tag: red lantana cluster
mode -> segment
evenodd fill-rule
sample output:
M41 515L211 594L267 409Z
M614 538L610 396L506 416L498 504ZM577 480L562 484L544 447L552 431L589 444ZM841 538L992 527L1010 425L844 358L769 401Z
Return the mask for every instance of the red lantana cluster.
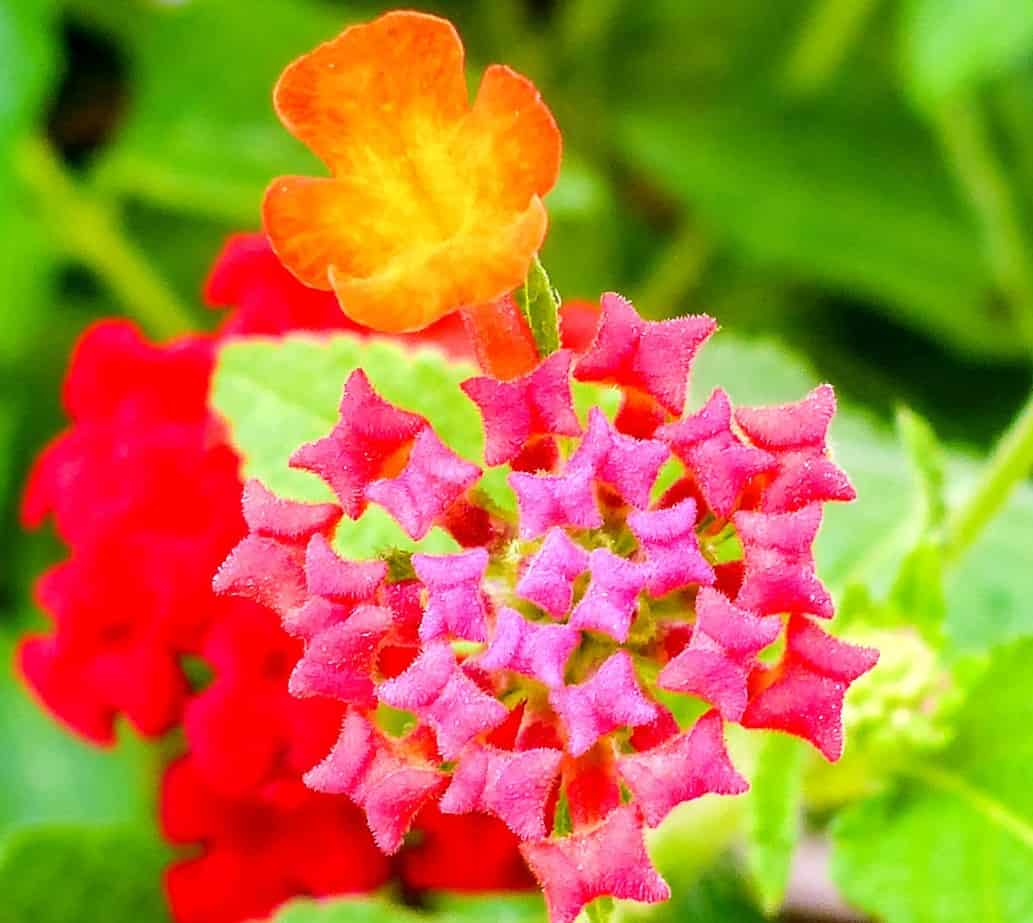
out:
M500 819L522 841L521 852L544 889L552 923L570 923L591 900L605 895L655 903L669 894L644 850L643 828L658 825L676 805L707 793L736 794L747 788L725 751L724 723L783 731L807 739L832 761L842 753L841 706L848 684L873 666L877 654L833 639L818 624L833 615L831 598L815 574L812 550L825 502L851 500L854 489L828 456L825 438L836 406L831 388L822 386L794 405L735 409L720 389L698 411L684 415L689 366L716 324L704 316L648 323L621 297L607 294L595 339L583 354L560 350L517 379L473 378L462 387L482 413L486 446L483 460L463 459L441 440L427 419L383 401L360 369L345 383L338 424L326 437L297 449L291 464L320 476L335 492L338 504L301 504L275 498L255 481L244 492L244 513L250 530L215 576L216 590L250 599L278 612L286 630L304 646L288 685L304 702L335 702L346 708L336 744L304 778L314 791L343 796L363 810L377 845L389 856L401 849L414 818L432 802L447 815L486 814ZM334 536L373 503L386 509L414 541L440 525L464 550L443 556L390 550L375 560L345 560L334 549ZM573 408L570 378L619 388L625 399L613 425L598 406L582 422ZM515 505L483 501L481 465L507 465ZM672 694L694 696L710 709L685 729L661 700ZM657 487L665 465L681 472L669 489Z
M276 614L251 601L214 596L211 574L249 528L241 514L239 459L226 441L223 425L207 409L207 394L216 348L230 336L306 330L361 330L342 315L332 295L305 288L283 269L262 236L239 236L229 243L206 286L209 303L234 308L215 336L191 336L161 347L147 342L129 322L105 321L88 330L76 347L63 395L72 425L45 450L32 473L23 509L24 522L35 527L50 516L71 554L39 580L38 599L55 623L49 632L23 640L17 657L27 683L50 710L76 732L97 744L112 743L119 715L149 738L183 725L188 750L165 773L161 803L162 826L172 843L194 844L196 856L174 864L166 880L174 915L182 923L228 923L263 916L288 897L370 890L395 877L407 888L507 889L531 884L512 835L493 818L449 818L429 807L416 821L422 837L391 863L374 847L360 813L347 801L308 790L299 778L330 747L339 732L343 708L335 701L293 698L286 681L304 646L282 630ZM433 342L454 356L470 348L461 323L454 315L410 339ZM188 658L201 658L215 677L208 685L193 691L184 668ZM463 844L493 862L461 861Z

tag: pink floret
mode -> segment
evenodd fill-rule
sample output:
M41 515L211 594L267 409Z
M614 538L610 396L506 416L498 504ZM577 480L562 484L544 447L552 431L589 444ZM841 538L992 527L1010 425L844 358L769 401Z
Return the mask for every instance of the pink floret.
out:
M538 748L513 752L473 744L465 750L452 778L450 786L440 800L440 808L443 813L458 814L478 811L499 817L521 840L538 839L546 837L545 809L558 777L562 753L556 749Z
M507 381L486 377L468 379L460 387L477 404L483 419L486 441L484 457L487 465L493 466L515 461L533 440L554 436L576 436L581 434L581 427L573 408L569 376L572 354L564 349L544 359L538 367L525 376Z
M405 468L394 478L376 480L365 488L365 498L384 506L414 540L422 539L434 524L463 493L479 479L482 471L479 467L462 459L441 441L430 427L425 427L416 437Z
M715 320L704 315L683 317L660 322L644 321L628 301L614 292L602 295L602 319L595 340L575 366L574 375L577 380L610 383L642 391L649 395L671 414L680 415L684 407L688 378L693 360L698 349L716 328Z
M652 488L661 469L670 456L668 449L662 442L650 439L640 439L625 435L614 429L600 409L596 407L590 410L588 432L567 466L567 472L583 470L589 472L594 479L611 487L630 505L638 509L648 508Z
M419 637L424 643L448 636L474 641L487 641L487 626L481 586L489 561L488 552L481 547L467 552L442 556L414 555L411 561L416 573L428 591L428 599L419 629Z
M566 725L568 736L567 750L575 757L586 753L600 737L620 727L644 725L654 720L657 714L657 706L644 695L635 676L630 654L622 650L609 657L585 683L550 690L549 701Z
M590 475L582 470L558 475L539 475L516 472L510 473L508 481L517 496L520 513L519 535L524 539L538 538L553 527L598 528L604 523L595 502Z
M689 732L677 736L647 752L623 756L618 761L618 771L635 798L647 823L654 827L659 825L670 811L682 803L709 793L728 795L741 794L749 788L748 783L734 768L725 749L722 719L717 712L711 711L701 717Z
M349 518L358 518L366 507L366 487L384 475L384 470L396 456L406 451L418 434L428 424L419 415L398 409L376 394L362 369L353 372L346 382L340 405L340 419L328 436L304 445L295 452L290 461L292 467L308 470L318 475L333 488Z
M700 411L678 422L663 427L656 433L685 464L711 510L721 519L726 519L733 511L747 484L756 476L773 468L776 463L775 457L760 449L744 444L731 430L731 405L726 393L718 387Z
M646 512L637 511L628 517L628 524L645 553L648 576L647 586L651 595L658 596L693 585L711 585L715 579L714 571L700 552L696 531L697 508L693 498L688 498L670 507Z
M579 642L580 634L575 628L565 625L532 623L510 607L502 607L498 610L494 636L488 649L476 659L479 667L492 671L509 670L534 678L551 688L563 686L565 665Z
M608 896L654 904L669 899L671 890L652 866L645 848L642 818L637 808L626 804L614 810L595 828L560 839L549 839L522 844L521 851L544 890L551 923L573 923L585 905L598 897Z
M625 642L638 609L638 597L646 585L649 573L643 565L617 556L603 547L591 551L589 567L592 579L585 594L572 612L569 624L577 629L589 629L606 633L619 642Z
M530 561L516 586L516 593L521 597L535 604L556 618L560 618L568 612L573 602L574 581L588 569L588 552L575 543L559 528L554 527L548 533L540 549Z
M399 676L380 685L377 691L381 701L394 707L414 712L434 730L442 757L453 760L473 738L496 728L507 718L508 711L504 705L481 690L460 667L450 646L444 643L436 643L426 647L417 659Z

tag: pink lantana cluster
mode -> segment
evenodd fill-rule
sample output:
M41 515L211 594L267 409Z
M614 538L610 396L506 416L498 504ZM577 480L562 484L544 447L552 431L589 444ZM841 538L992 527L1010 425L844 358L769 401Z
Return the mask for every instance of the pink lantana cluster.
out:
M416 813L434 799L443 813L481 812L501 819L522 842L521 852L544 889L552 923L571 923L585 905L601 895L655 903L670 893L646 854L643 829L660 824L673 807L707 793L738 794L748 788L725 752L724 726L727 722L797 734L834 761L842 751L841 705L848 685L875 664L877 652L836 641L819 626L833 615L831 598L815 574L812 550L825 502L852 500L853 488L828 456L825 439L836 406L832 389L824 385L793 405L736 409L719 389L700 410L683 416L690 365L716 324L705 316L647 323L618 295L606 295L594 343L582 355L560 350L519 380L470 379L462 389L481 411L485 434L484 467L508 465L514 506L490 501L478 487L484 468L447 447L426 419L383 401L360 369L345 383L339 422L328 436L298 449L291 465L314 472L331 486L339 503L312 505L280 500L253 481L243 497L249 533L226 560L214 581L217 591L248 596L279 612L287 631L305 643L289 685L298 697L327 697L348 706L336 745L304 779L319 792L343 795L362 808L377 845L388 854L399 849ZM345 561L334 549L334 536L371 503L383 506L415 541L441 525L463 549L445 556L389 550L379 560ZM597 406L581 421L572 402L571 379L619 387L625 398L614 424ZM665 703L680 695L704 702L702 716L683 729Z

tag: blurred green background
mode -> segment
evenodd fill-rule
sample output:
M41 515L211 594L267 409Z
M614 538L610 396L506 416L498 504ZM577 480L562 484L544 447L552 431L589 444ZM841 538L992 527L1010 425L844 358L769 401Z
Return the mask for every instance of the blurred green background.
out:
M745 339L777 340L798 353L848 401L887 423L902 402L928 419L945 442L975 455L985 450L1029 394L1033 344L1033 1L1015 0L495 0L414 5L451 17L464 37L473 73L498 60L532 77L556 115L566 140L562 178L548 201L552 224L543 259L563 296L591 298L616 288L652 317L704 309ZM257 228L261 190L278 173L317 171L310 157L277 123L270 106L271 86L287 61L348 23L388 9L384 4L307 0L0 0L0 483L5 541L0 567L4 663L15 631L31 621L30 580L59 551L50 537L19 534L16 509L30 459L62 424L58 392L70 345L92 318L123 313L157 336L213 325L214 316L199 305L199 287L223 238L231 231ZM132 747L115 758L93 754L53 729L5 678L0 705L0 833L37 821L121 821L150 810L137 780L148 758ZM721 866L669 919L754 920L760 913ZM112 843L104 839L83 861L102 862ZM891 921L940 921L954 917L889 915ZM1013 910L987 918L1022 922Z

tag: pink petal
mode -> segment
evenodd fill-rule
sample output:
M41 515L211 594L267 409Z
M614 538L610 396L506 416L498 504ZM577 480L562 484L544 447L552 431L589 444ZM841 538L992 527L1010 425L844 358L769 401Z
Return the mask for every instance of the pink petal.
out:
M560 618L568 612L572 604L574 580L588 569L588 553L573 541L559 528L553 528L548 533L540 549L531 560L516 586L516 591L519 596L535 604L556 618Z
M645 552L649 577L647 586L651 595L658 596L692 585L711 585L715 579L714 572L700 552L695 530L696 520L696 503L691 497L670 507L646 512L637 511L628 516L628 524Z
M821 509L816 503L795 512L775 514L739 512L733 518L744 552L745 577L736 599L736 605L763 615L781 613L807 613L830 619L834 612L832 598L815 574L811 547L821 521Z
M670 889L652 866L645 848L641 815L633 806L617 807L597 828L560 839L546 839L521 845L522 854L544 890L550 923L573 923L585 905L598 897L607 896L655 904L670 898Z
M778 472L764 491L761 508L766 512L787 512L797 510L809 504L820 502L848 502L856 499L856 493L845 472L821 453L805 449L799 451L787 452L780 455Z
M422 417L399 409L385 401L374 392L364 372L360 369L354 371L347 380L340 405L340 420L328 436L302 446L291 458L290 466L314 472L330 485L337 495L347 515L355 520L366 507L365 489L372 482L384 476L386 468L404 451L427 424Z
M736 662L719 649L704 649L698 646L689 646L665 666L660 675L658 685L665 690L697 696L717 708L725 719L738 722L746 708L748 700L748 668Z
M254 601L281 614L302 604L305 599L305 588L300 549L260 535L253 534L247 536L231 551L214 576L212 586L215 594L240 596Z
M821 385L798 403L765 408L741 408L736 411L736 419L742 429L754 443L774 453L778 461L778 468L762 499L762 509L767 512L791 512L814 502L854 500L856 494L845 473L828 458L826 442L828 430L836 409L835 395L830 385Z
M272 493L256 478L245 482L242 499L243 512L249 531L288 542L302 544L312 535L329 531L337 524L343 511L334 504L314 504L291 501L279 498Z
M770 644L777 638L782 626L781 620L776 616L760 617L731 603L725 595L711 588L703 588L698 592L695 607L697 620L696 631L712 639L735 660L744 661Z
M700 411L676 423L662 427L657 434L684 463L696 482L707 504L719 518L725 519L731 514L748 482L757 475L773 468L777 462L773 455L756 448L743 444L731 430L731 406L727 395L722 389L715 389L707 403Z
M844 696L851 682L872 668L879 658L875 649L853 646L829 636L804 616L792 616L788 624L786 653L781 663L772 668L758 670L753 681L757 688L741 720L744 727L778 730L809 740L830 762L838 760L843 751L842 706Z
M626 642L630 628L638 611L638 595L646 586L648 570L640 564L621 558L604 548L597 548L591 552L590 559L591 582L584 596L572 612L569 624L574 628L595 630L608 634L620 643Z
M373 674L376 657L380 646L392 625L392 616L389 610L373 606L361 606L345 621L327 628L308 643L290 678L288 687L291 694L298 697L324 696L365 708L375 707L376 703Z
M566 471L571 472L581 470L587 471L596 479L614 488L627 503L638 509L645 509L650 504L650 493L661 468L671 455L663 443L649 439L639 439L619 433L611 425L599 408L593 407L589 412L589 428L581 444L569 462Z
M619 757L618 771L632 793L648 824L653 827L658 826L672 809L682 803L709 793L733 795L744 793L749 786L733 767L725 749L722 718L714 710L700 718L689 732L678 736L645 753Z
M453 774L450 786L441 799L440 808L443 813L459 814L479 811L497 816L521 839L540 839L546 835L545 809L558 776L562 753L557 750L541 748L512 752L474 745L464 751Z
M580 640L580 633L570 626L549 624L545 625L531 622L510 607L502 607L498 610L494 636L489 647L476 660L477 665L489 671L510 670L537 679L550 688L564 685L564 667Z
M826 383L815 389L799 402L769 407L747 408L738 408L735 413L736 422L751 441L761 448L771 450L782 450L806 447L817 447L824 449L829 427L836 410L836 401L833 388Z
M387 576L388 569L386 563L380 560L358 561L345 560L338 556L324 535L314 535L308 543L305 560L306 585L309 592L335 601L353 606L373 599L376 592Z
M631 658L627 651L621 650L609 657L588 680L581 684L550 690L549 701L566 725L568 733L568 751L575 757L586 753L600 737L620 727L647 724L656 718L658 708L643 694L635 676Z
M383 683L377 690L380 700L397 708L413 711L434 730L442 756L447 760L455 758L467 743L477 736L498 727L507 717L508 711L502 704L482 691L460 668L450 645L442 643L428 646L406 671L394 679Z
M519 534L522 539L536 539L555 526L571 526L581 528L598 528L603 524L602 518L596 505L590 476L582 470L557 476L512 472L508 477L508 482L517 495L520 514Z
M330 754L318 765L305 775L305 783L315 791L347 795L365 811L370 829L379 848L388 855L397 852L415 816L426 803L441 792L447 784L447 776L431 767L403 759L389 741L365 718L354 712L349 712L345 718L340 735Z
M463 459L442 443L430 427L425 427L414 440L407 465L397 477L374 481L365 488L365 497L388 510L414 541L423 538L434 524L448 509L481 476L481 469Z
M412 563L417 575L428 590L428 601L419 629L419 638L426 642L447 636L475 641L487 641L487 626L481 586L489 561L488 552L481 547L467 552L443 556L413 555Z
M469 379L460 386L481 411L486 436L485 461L490 466L505 464L516 459L534 438L551 435L578 436L582 431L573 408L569 377L572 354L564 349L549 356L533 371L522 377L506 381L485 377Z
M283 628L289 635L306 640L310 640L328 628L345 620L352 611L352 607L333 602L320 596L309 596L301 606L287 610L282 617Z
M612 292L602 295L602 319L594 341L575 366L574 377L579 380L611 383L640 390L652 396L672 414L680 415L684 406L688 377L696 351L717 327L714 319L702 315L685 317L659 322L644 321L628 301Z

